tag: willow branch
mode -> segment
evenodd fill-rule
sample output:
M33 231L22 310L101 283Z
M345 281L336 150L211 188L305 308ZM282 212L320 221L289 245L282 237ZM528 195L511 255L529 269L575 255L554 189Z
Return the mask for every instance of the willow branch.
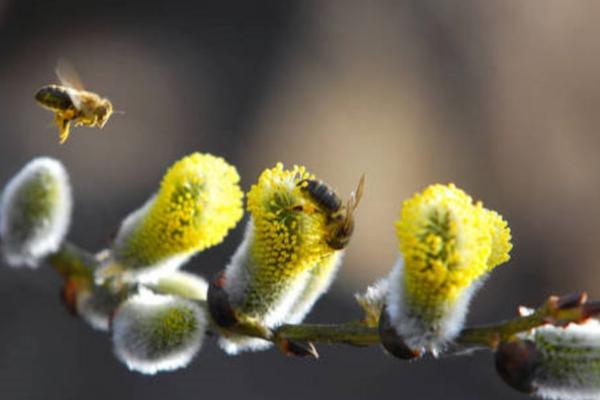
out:
M546 324L565 326L571 323L579 323L591 317L600 315L600 301L588 302L586 293L560 297L552 296L540 307L527 316L522 316L492 324L465 328L461 332L455 342L464 346L481 346L494 350L499 343L511 340L516 335ZM226 329L225 331L264 339L279 345L285 341L300 343L331 344L342 344L356 346L372 346L380 343L379 330L363 321L356 321L333 324L306 324L282 325L273 332L251 321L240 321L237 325ZM65 243L59 251L50 257L48 261L55 271L65 279L72 278L81 278L93 282L93 272L99 262L92 254L70 243ZM224 331L213 323L211 329L215 331ZM202 307L206 308L206 302L198 302Z
M456 342L465 345L483 345L487 347L494 348L501 342L509 341L516 335L549 323L558 326L565 326L571 323L580 323L591 317L600 315L600 301L587 302L587 293L580 294L570 295L560 297L554 296L549 297L546 303L529 315L516 318L494 324L463 329Z

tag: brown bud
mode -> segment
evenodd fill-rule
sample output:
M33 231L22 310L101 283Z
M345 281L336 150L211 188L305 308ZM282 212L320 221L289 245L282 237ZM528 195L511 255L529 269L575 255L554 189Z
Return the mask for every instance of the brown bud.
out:
M60 298L62 303L71 315L77 315L76 300L78 289L76 281L72 279L66 279L63 287L60 293Z
M566 295L558 297L551 297L549 301L554 301L556 308L561 309L568 309L578 307L586 303L588 298L587 292L581 292L579 293L573 293Z
M388 353L400 359L406 360L410 360L421 357L421 351L411 349L405 342L403 338L398 334L396 330L391 324L385 307L384 306L379 321L379 332L381 344Z
M316 349L312 343L308 342L306 343L294 342L287 339L282 339L277 342L279 348L284 354L288 356L301 357L308 357L318 359L319 355Z
M536 390L532 383L535 376L535 372L539 364L540 357L535 345L531 340L517 340L512 342L504 342L499 345L495 354L495 363L497 372L508 385L517 390L526 393L532 393Z
M207 297L208 308L212 318L217 325L224 328L228 328L237 324L238 320L234 310L229 301L228 295L224 288L225 277L223 272L221 272L210 282L208 290Z

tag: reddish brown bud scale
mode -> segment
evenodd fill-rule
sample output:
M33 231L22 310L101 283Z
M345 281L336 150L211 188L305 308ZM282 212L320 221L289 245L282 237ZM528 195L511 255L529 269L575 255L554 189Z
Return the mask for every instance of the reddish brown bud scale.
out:
M76 306L76 302L78 290L78 287L75 279L66 279L63 287L60 293L60 298L62 302L71 315L77 315Z
M210 282L207 295L208 310L214 322L219 326L225 328L229 328L237 324L238 322L235 311L230 303L228 293L224 290L225 282L225 277L223 272L221 272Z
M387 352L396 357L403 360L411 360L419 358L422 356L421 352L412 349L407 345L402 337L397 333L396 329L392 326L385 307L384 306L379 321L379 333L382 346Z
M532 341L526 340L515 340L517 341L501 343L498 348L495 354L495 364L497 372L506 383L513 388L524 393L532 393L536 390L533 385L533 381L535 377L535 372L539 364L540 357L535 345Z

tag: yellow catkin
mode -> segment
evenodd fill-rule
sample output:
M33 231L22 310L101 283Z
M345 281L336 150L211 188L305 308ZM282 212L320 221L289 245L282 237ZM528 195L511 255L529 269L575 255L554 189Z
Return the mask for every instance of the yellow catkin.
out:
M243 194L239 186L239 176L235 168L227 163L224 159L207 154L194 153L176 162L163 178L160 189L149 210L129 237L120 252L119 257L126 261L131 259L133 268L148 266L175 255L197 252L220 243L242 217L242 200Z
M463 291L496 266L508 260L511 247L510 240L510 232L506 223L498 213L483 208L481 203L473 204L471 197L453 185L436 185L429 186L422 194L418 194L404 202L400 218L396 225L400 251L404 259L404 285L409 308L418 314L422 319L431 321L442 317L444 313L456 300Z
M252 267L252 278L247 289L242 311L257 316L268 311L273 305L277 303L297 278L313 268L335 252L325 242L327 231L325 214L316 211L307 194L297 186L302 179L314 179L302 166L294 166L292 170L284 170L283 165L279 163L274 168L265 170L261 175L257 184L253 185L248 194L248 210L252 216L254 227L254 232L249 254Z

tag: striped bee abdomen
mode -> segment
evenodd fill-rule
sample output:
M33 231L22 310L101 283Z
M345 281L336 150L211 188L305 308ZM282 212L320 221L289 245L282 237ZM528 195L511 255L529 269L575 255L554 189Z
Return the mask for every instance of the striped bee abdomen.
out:
M305 179L298 184L308 193L315 202L329 211L334 212L339 210L342 206L342 202L335 192L324 183L320 181L309 179Z
M55 85L48 85L41 88L37 91L35 95L35 99L41 104L46 107L53 110L61 110L63 111L73 107L73 103L67 89L61 86Z

